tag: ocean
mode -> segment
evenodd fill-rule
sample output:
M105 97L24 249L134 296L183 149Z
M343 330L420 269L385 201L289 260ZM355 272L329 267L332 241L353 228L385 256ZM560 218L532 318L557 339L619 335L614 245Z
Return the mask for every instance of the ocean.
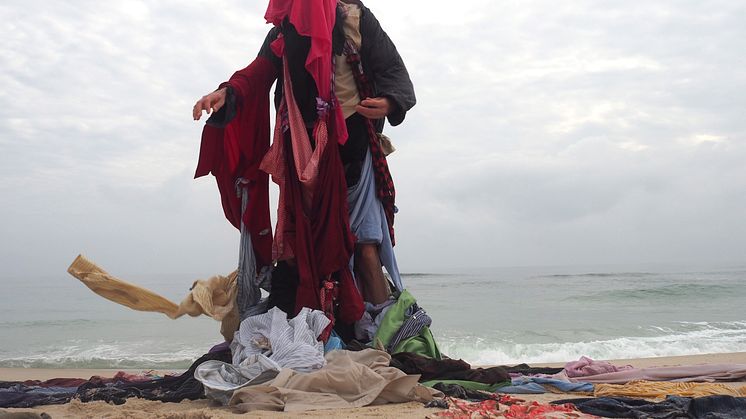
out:
M564 362L586 356L596 359L614 359L746 351L746 267L697 270L668 269L656 270L562 267L558 268L502 268L473 270L462 273L417 273L403 275L405 285L433 319L432 330L443 353L478 365L553 362ZM222 339L217 321L205 318L185 318L171 320L158 313L140 313L112 303L94 294L75 278L63 273L50 278L3 278L4 291L0 297L0 367L162 369L182 369ZM186 295L193 279L173 276L124 278L178 302Z

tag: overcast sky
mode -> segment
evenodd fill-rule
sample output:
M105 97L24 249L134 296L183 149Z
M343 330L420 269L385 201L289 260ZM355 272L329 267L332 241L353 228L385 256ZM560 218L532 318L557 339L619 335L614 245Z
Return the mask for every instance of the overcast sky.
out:
M397 254L403 272L429 271L470 266L678 263L746 264L746 3L739 1L439 1L368 0L368 4L405 58L419 99L402 126L387 130L398 150L389 160L398 191ZM254 58L268 27L262 20L266 1L210 0L85 1L2 0L0 10L0 275L60 275L80 251L116 274L182 273L196 276L228 272L236 266L238 234L224 218L213 178L193 179L202 124L190 120L192 104Z

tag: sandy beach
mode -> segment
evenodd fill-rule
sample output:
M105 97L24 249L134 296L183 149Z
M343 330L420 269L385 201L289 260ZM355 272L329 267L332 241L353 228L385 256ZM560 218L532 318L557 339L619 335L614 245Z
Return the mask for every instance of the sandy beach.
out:
M77 401L62 405L44 406L32 409L6 409L7 412L22 412L47 413L53 418L173 418L190 419L225 418L237 416L230 408L220 406L208 400L186 401L179 403L164 403L130 398L125 404L117 406L101 402L82 403ZM438 411L438 409L428 409L417 403L408 403L331 411L326 410L297 413L271 412L256 412L239 416L244 417L281 417L386 418L390 417L403 418L424 418ZM746 351L735 353L710 354L670 357L609 360L614 364L621 365L631 365L638 368L660 366L726 363L746 364ZM5 368L0 370L0 380L5 381L41 380L55 378L88 378L95 375L111 377L119 370L72 369L39 369ZM542 402L571 398L572 394L544 394L540 395L519 395L520 399ZM533 364L537 366L563 366L562 362L548 364ZM138 374L141 370L126 370ZM740 382L732 385L740 386L746 383Z

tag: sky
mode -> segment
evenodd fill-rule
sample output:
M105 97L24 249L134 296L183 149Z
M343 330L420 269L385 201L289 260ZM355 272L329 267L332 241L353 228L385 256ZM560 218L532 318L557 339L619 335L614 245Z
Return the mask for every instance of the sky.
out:
M397 258L404 273L496 266L682 264L745 265L746 255L746 3L737 1L527 1L474 0L467 2L370 0L366 2L396 44L411 74L419 101L401 126L386 129L398 150L388 158L397 189ZM200 276L231 272L237 264L238 233L224 218L213 178L193 179L202 125L190 118L192 104L254 58L269 27L263 20L266 1L208 0L143 0L87 1L3 0L0 11L0 276L61 275L79 252L119 275L172 273Z

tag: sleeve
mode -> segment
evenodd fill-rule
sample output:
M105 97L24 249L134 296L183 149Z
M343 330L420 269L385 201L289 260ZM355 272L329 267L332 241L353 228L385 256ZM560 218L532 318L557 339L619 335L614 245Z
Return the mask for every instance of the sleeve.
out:
M222 128L232 121L237 114L237 110L241 105L245 99L251 92L251 86L258 83L263 84L267 83L271 84L277 77L281 64L281 60L272 52L270 44L278 37L279 32L279 28L273 27L266 36L261 48L255 61L245 68L234 73L228 81L221 83L218 89L226 87L226 98L224 106L218 111L212 114L208 119L206 123L211 126ZM264 71L258 72L256 62L264 59L268 60L272 65L273 71L267 71L265 66L261 67Z
M378 96L386 97L394 101L394 109L388 116L389 123L393 126L401 124L405 118L406 112L414 106L416 102L414 88L407 70L401 57L392 41L381 27L378 21L369 9L364 8L363 17L361 21L362 46L361 51L363 63L375 86Z

